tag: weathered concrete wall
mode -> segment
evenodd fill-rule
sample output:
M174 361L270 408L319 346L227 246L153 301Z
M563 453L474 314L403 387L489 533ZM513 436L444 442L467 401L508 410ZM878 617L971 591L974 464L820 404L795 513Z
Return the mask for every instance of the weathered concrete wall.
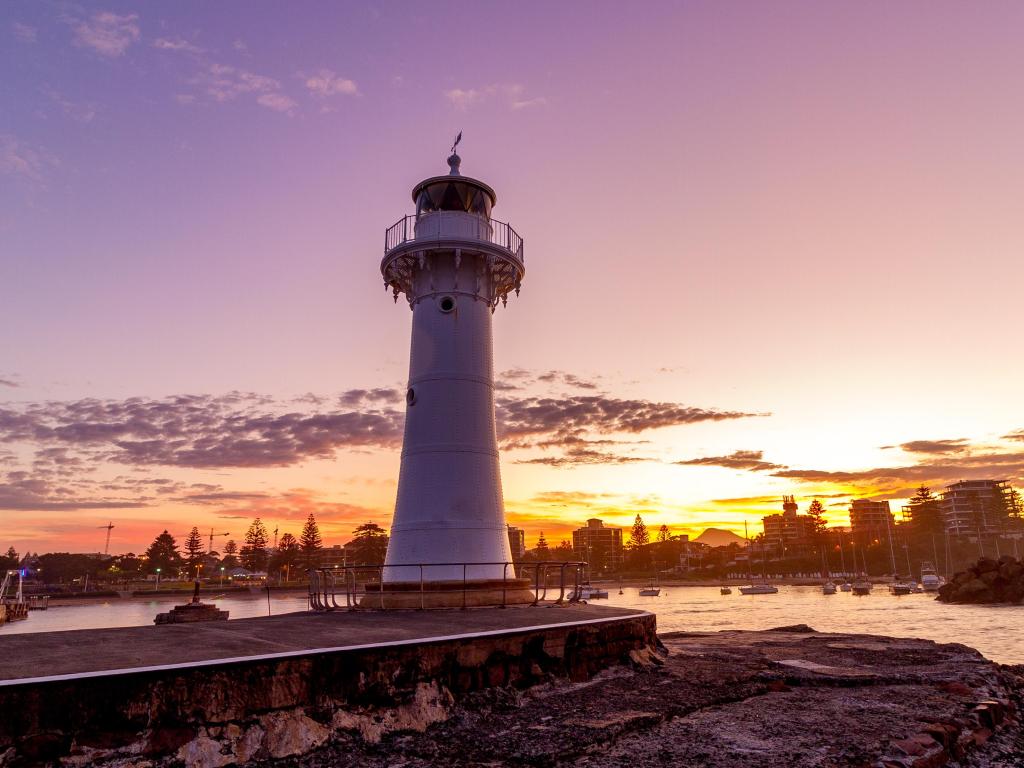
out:
M176 763L202 767L241 764L254 759L289 757L327 743L339 732L357 731L370 742L393 730L419 730L446 717L453 702L463 694L495 686L526 687L552 678L587 679L604 668L650 653L657 643L654 615L638 615L601 623L556 627L466 639L319 653L285 659L242 661L195 668L182 668L0 686L0 766L40 764L146 766Z

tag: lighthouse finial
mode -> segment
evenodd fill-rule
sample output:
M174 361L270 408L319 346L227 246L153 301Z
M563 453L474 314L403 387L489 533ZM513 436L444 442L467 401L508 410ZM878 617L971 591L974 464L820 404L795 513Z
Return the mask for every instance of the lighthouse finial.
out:
M461 159L456 152L456 148L461 141L462 137L461 129L452 146L451 151L452 153L447 160L447 162L450 168L450 175L460 175L459 167L461 162Z

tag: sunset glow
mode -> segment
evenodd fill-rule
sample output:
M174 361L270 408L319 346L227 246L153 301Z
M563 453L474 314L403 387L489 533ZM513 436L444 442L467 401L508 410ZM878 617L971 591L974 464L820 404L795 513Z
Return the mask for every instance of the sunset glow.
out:
M846 525L850 498L891 498L895 510L918 487L981 477L1024 483L1024 258L1024 107L1019 101L1024 5L908 4L890 7L793 3L737 7L710 3L644 4L558 4L324 5L315 16L275 5L5 5L0 18L0 318L0 547L28 551L101 551L111 521L111 552L142 551L163 528L182 538L194 526L227 530L240 541L252 517L294 535L313 511L328 545L345 542L360 522L391 523L404 417L411 312L381 289L383 230L412 210L408 191L424 177L442 173L453 135L462 130L463 171L495 186L497 217L525 235L527 275L521 296L494 315L498 428L508 521L556 543L591 516L627 528L635 517L693 536L710 526L735 530L779 509L782 494L825 501L831 525ZM439 60L432 41L459 38Z

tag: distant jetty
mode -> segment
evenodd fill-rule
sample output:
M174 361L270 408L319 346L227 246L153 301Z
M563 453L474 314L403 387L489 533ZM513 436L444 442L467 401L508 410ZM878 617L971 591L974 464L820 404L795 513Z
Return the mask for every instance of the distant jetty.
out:
M1020 604L1024 598L1024 562L1007 555L998 559L982 558L966 570L958 573L946 584L940 587L937 599L946 603L991 604L1003 603Z

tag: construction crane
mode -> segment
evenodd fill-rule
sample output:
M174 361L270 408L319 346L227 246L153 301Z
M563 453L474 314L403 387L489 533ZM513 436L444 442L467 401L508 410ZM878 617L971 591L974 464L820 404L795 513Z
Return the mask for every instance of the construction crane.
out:
M111 531L115 526L109 521L107 526L98 526L98 528L107 530L105 546L104 551L104 555L109 555L109 545L110 541Z
M228 532L218 533L214 533L214 530L211 526L209 537L209 545L208 554L213 554L213 548L214 538L217 537L229 536L231 534Z

